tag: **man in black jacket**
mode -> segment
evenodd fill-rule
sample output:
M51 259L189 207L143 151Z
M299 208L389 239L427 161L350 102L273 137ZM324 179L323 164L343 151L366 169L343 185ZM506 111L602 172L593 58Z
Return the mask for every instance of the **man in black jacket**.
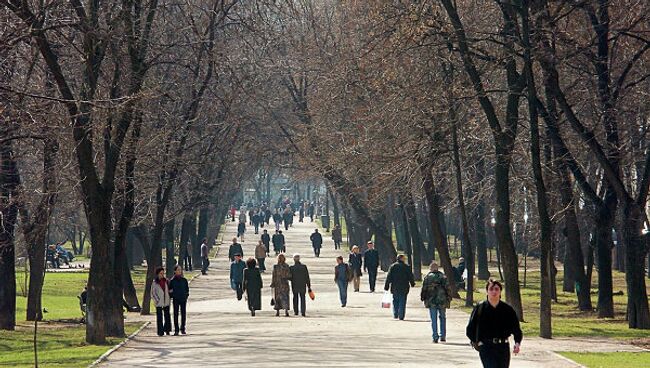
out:
M183 276L182 268L180 265L176 265L174 269L175 274L169 283L169 292L173 300L174 325L175 329L174 335L178 335L180 331L184 336L186 333L185 324L186 326L186 305L189 294L189 288L188 281ZM178 322L179 308L181 315L181 322L180 327Z
M384 288L386 291L390 290L393 295L393 314L395 319L404 320L407 296L411 286L414 287L415 285L414 277L409 266L405 262L405 256L401 254L397 256L397 260L389 269Z
M307 266L301 263L299 254L295 254L293 258L295 264L289 267L291 280L293 299L293 306L294 314L298 315L298 300L300 297L300 310L303 317L305 316L306 304L305 294L307 290L311 290L310 278Z
M265 247L267 255L268 257L270 250L270 240L271 238L267 230L264 230L262 235L261 236L261 240L263 243Z
M229 248L229 258L231 262L234 261L234 258L236 254L240 254L243 258L243 250L241 244L237 243L237 239L235 236L232 240L232 243Z
M312 243L312 248L313 246L315 257L319 257L323 241L322 236L318 231L318 229L315 229L314 233L311 234L310 239Z
M370 289L372 293L375 291L375 287L377 274L377 270L379 263L378 251L374 249L374 244L371 241L367 242L367 248L368 248L364 254L364 258L363 262L364 266L364 270L368 273Z

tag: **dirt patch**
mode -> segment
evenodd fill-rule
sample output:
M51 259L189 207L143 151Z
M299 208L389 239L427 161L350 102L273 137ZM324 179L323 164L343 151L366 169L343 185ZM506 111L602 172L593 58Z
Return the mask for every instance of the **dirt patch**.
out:
M631 341L631 344L638 347L645 349L650 350L650 338L638 338L640 339L635 339Z

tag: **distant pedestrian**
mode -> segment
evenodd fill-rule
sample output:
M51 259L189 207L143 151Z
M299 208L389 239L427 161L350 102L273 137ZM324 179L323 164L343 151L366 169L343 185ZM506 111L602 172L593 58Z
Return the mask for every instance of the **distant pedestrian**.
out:
M346 307L347 303L347 287L350 280L351 270L347 264L343 262L343 256L337 256L336 260L337 264L335 267L335 276L334 280L338 287L339 291L339 295L341 303L341 307Z
M290 272L289 267L286 262L285 254L278 254L277 263L273 268L271 288L273 288L274 301L275 303L274 307L276 311L276 316L279 316L280 310L285 309L285 316L289 316L288 310L290 309L289 302L289 286Z
M286 231L288 231L288 229L292 222L293 216L293 212L288 204L283 213L283 219L285 230Z
M243 257L244 253L241 244L237 242L237 238L233 236L232 243L229 247L229 260L232 262L235 258L235 254L239 254Z
M276 208L274 215L273 213L273 219L275 226L276 233L279 230L282 223L282 216Z
M185 248L185 253L183 258L183 262L185 271L192 271L192 245L191 241L188 241Z
M281 253L282 249L282 238L280 235L280 230L276 230L276 233L273 235L272 240L273 246L276 256Z
M243 274L243 282L242 289L246 292L247 298L248 308L251 312L251 316L255 316L255 310L261 310L261 292L263 285L262 279L260 273L260 269L257 268L255 259L249 258L246 262L246 268Z
M430 271L424 278L421 290L421 299L424 303L425 307L429 309L432 327L432 338L434 343L442 342L446 342L446 309L449 308L452 297L448 281L445 275L439 271L438 266L436 262L432 262L430 266ZM440 326L438 331L438 317L440 322Z
M516 312L510 305L500 300L503 287L500 282L492 279L486 283L487 299L474 307L466 331L466 335L477 349L483 366L487 368L507 368L510 364L509 336L513 334L514 340L513 354L518 354L523 336Z
M246 215L246 207L244 206L242 206L241 210L240 208L239 222L242 223L246 223L247 220Z
M359 247L356 245L354 245L350 253L348 262L352 270L353 276L353 282L354 292L359 292L360 286L360 279L362 275L362 262L363 258L359 251Z
M251 206L251 208L248 213L249 225L253 225L253 220L254 210Z
M173 300L174 330L174 335L178 336L179 332L185 335L186 333L186 305L189 295L189 285L187 280L183 275L183 270L180 265L176 265L174 269L175 275L169 283L169 292ZM180 326L178 319L180 310L181 320Z
M315 210L315 206L313 201L312 201L309 206L308 211L309 216L312 223L314 220Z
M207 270L209 266L210 262L209 261L209 248L207 244L207 238L204 238L201 245L200 249L201 251L202 269L202 273L203 275L207 274Z
M262 235L261 236L261 240L263 243L265 247L267 256L270 251L270 240L271 238L267 230L264 230Z
M241 242L244 242L244 236L246 229L246 225L244 222L240 222L238 225L237 235L241 240Z
M299 209L299 222L303 222L304 217L305 213L304 207L302 204Z
M156 276L151 285L151 296L154 302L156 309L157 331L158 336L163 336L163 334L169 335L171 331L170 306L171 301L167 279L165 277L165 271L163 267L156 268Z
M379 266L379 256L378 252L374 247L373 242L369 241L367 244L367 249L364 253L363 267L368 274L369 284L371 293L375 291L376 280L377 274L377 270Z
M252 222L255 230L255 234L258 234L260 225L262 223L263 219L263 218L260 217L260 212L256 211L255 210L252 216Z
M266 224L268 225L270 221L272 214L271 210L267 207L264 211L264 215Z
M384 288L386 291L390 290L393 295L393 314L395 319L404 320L407 298L410 288L415 286L414 276L409 267L405 262L405 256L401 254L397 256L397 261L390 266L386 279Z
M316 230L315 228L314 233L311 234L310 238L314 252L315 257L319 257L322 246L323 241L322 236L319 232L317 228Z
M257 245L255 249L255 257L259 266L260 273L265 271L265 259L267 255L266 248L264 245L264 243L260 240Z
M236 209L234 205L232 205L230 209L230 214L232 223L233 222L235 222Z
M311 286L309 274L307 266L301 263L299 254L295 254L293 257L294 261L294 265L290 266L290 271L291 285L293 297L293 306L294 314L298 316L299 310L298 302L300 298L300 313L304 318L306 314L306 301L305 297L307 290L311 291Z
M283 234L282 230L279 230L278 234L280 243L281 245L281 251L282 253L286 253L286 244L285 237Z
M230 278L231 286L236 292L237 299L241 300L243 295L243 291L242 287L243 281L243 272L246 265L242 258L241 254L237 253L234 260L230 266Z
M335 225L335 226L332 230L332 238L334 242L335 246L335 250L341 248L342 238L342 231L340 226L339 225Z

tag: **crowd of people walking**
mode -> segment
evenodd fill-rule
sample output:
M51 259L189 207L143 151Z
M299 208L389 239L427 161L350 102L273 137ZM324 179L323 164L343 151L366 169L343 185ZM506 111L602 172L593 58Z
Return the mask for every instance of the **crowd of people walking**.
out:
M262 309L262 296L264 285L262 275L267 269L266 261L274 252L276 259L270 276L271 304L276 316L289 316L291 308L295 315L307 316L307 301L315 299L308 268L298 253L293 254L293 265L287 263L287 244L280 225L284 225L285 232L292 227L294 209L288 205L282 210L271 210L264 206L250 210L247 217L246 208L240 209L237 233L228 248L230 285L238 301L244 299L252 317ZM474 308L465 333L473 347L477 350L484 367L508 367L510 363L509 337L513 335L515 343L512 353L518 354L523 337L517 316L512 307L500 300L503 287L499 281L491 280L486 285L487 298ZM166 280L164 267L156 270L156 278L151 286L151 295L156 307L157 325L157 335L162 336L171 332L170 304L173 305L173 315L174 335L186 334L186 308L189 295L189 285L183 274L183 268L192 270L184 256L175 268L173 278ZM348 306L348 284L352 283L354 292L360 292L362 277L367 274L369 292L374 294L380 259L373 242L368 241L363 252L359 246L353 244L345 262L344 255L336 255L333 275L338 290L341 307ZM429 271L424 277L420 291L420 299L429 312L433 343L447 342L446 316L452 297L450 282L457 282L457 275L452 275L451 281L439 268L435 261L430 264ZM384 284L385 295L392 295L390 302L394 319L405 320L409 290L416 285L411 268L407 263L405 255L400 254L388 269ZM261 226L268 225L271 219L275 222L275 233L270 235L268 229L263 229L252 255L246 260L243 246L246 224L252 224L257 235ZM315 257L320 257L323 244L322 234L316 228L309 238ZM210 263L208 241L204 238L201 245L201 272L206 275ZM305 217L314 218L313 204L305 203L299 207L299 221L303 222ZM338 225L331 230L335 250L340 250L342 241L341 230ZM234 205L229 214L233 222L237 219Z

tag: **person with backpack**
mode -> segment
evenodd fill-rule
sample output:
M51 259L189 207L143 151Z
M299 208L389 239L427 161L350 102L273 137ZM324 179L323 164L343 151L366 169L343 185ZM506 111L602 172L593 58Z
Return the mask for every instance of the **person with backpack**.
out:
M424 278L421 290L421 301L423 301L425 306L429 309L433 333L432 337L434 343L442 342L446 342L446 309L449 308L452 297L447 278L443 273L439 271L438 266L436 262L432 262L430 266L430 271ZM438 316L440 323L440 330L438 330Z
M499 281L491 279L486 283L487 300L477 304L473 310L466 331L466 335L475 349L479 351L479 355L484 368L507 368L510 364L510 356L509 337L513 334L514 342L513 353L518 355L523 335L516 312L510 305L500 300L503 286Z
M410 288L415 286L414 276L409 266L405 262L405 255L401 254L397 256L397 261L390 266L386 279L384 288L386 291L390 290L393 295L393 314L395 319L404 320L407 298Z
M347 301L347 287L353 276L352 271L348 264L343 261L343 256L337 256L336 260L337 264L335 267L335 276L334 280L338 287L341 304L341 307L346 307Z

